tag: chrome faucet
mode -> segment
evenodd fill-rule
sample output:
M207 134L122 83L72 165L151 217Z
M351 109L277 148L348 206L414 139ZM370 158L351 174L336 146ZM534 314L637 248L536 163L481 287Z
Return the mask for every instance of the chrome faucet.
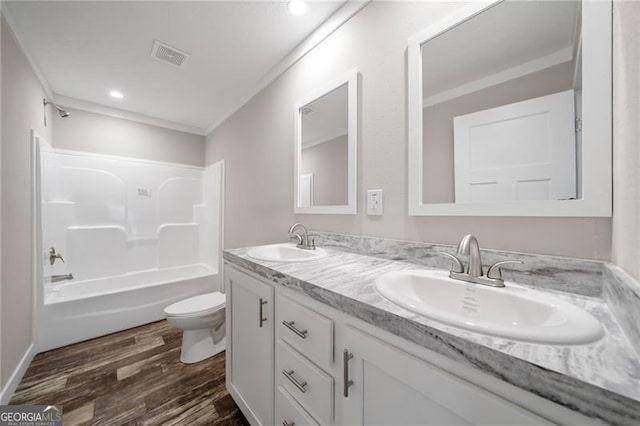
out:
M316 249L314 240L309 238L307 229L303 224L299 223L294 223L290 228L288 232L290 236L296 238L298 243L297 246L299 248L309 250L314 250ZM300 231L297 231L299 227Z
M70 272L69 274L61 275L52 275L50 278L51 283L56 283L62 281L69 280L73 280L74 278L72 274Z
M479 244L475 236L468 234L463 237L458 246L457 251L457 255L468 255L468 262L466 270L462 261L458 256L447 253L440 253L448 257L452 260L452 264L449 276L453 279L496 287L505 287L502 275L502 266L509 264L522 264L523 262L519 260L511 260L501 261L494 264L488 269L486 277L483 274L482 263Z
M468 255L468 264L465 273L473 277L483 276L481 255L478 241L475 236L468 234L463 237L458 246L457 251L457 255Z
M49 251L48 252L49 261L50 265L54 265L56 260L56 259L60 259L64 264L65 262L61 254L56 252L56 250L54 247L50 247Z

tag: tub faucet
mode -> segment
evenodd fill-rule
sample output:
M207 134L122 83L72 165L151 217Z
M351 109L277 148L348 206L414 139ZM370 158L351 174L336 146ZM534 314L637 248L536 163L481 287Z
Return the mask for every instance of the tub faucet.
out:
M54 247L50 247L49 251L48 252L49 261L50 265L54 265L56 260L56 259L60 259L64 264L65 262L61 254L56 252L56 250Z
M301 249L312 250L316 249L314 240L309 238L307 229L303 224L299 223L294 223L290 228L288 232L291 237L295 237L298 243L297 247ZM300 231L297 231L299 227Z
M523 262L519 260L511 260L501 261L494 264L488 269L486 277L483 274L482 263L479 244L475 236L468 234L463 237L458 246L457 251L457 255L468 255L468 263L465 269L464 264L458 256L447 253L440 253L452 259L452 266L449 274L450 278L495 287L505 287L502 275L502 266L509 264L522 264Z

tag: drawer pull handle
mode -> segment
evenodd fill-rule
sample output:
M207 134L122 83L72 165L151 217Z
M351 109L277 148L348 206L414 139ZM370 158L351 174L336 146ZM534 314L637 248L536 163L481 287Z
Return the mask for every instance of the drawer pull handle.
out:
M346 349L345 349L343 353L343 394L346 399L349 395L349 387L354 384L353 380L349 380L349 361L355 356Z
M259 327L262 328L265 321L267 321L267 318L264 318L263 310L263 306L268 303L262 298L259 299L259 300Z
M294 376L293 378L294 370L283 370L282 373L287 379L303 393L307 393L305 387L307 386L307 382L305 381L304 380L301 384Z
M293 421L289 422L285 420L283 420L282 425L285 426L295 426L295 422Z
M282 321L282 324L298 336L303 339L306 339L308 333L307 329L301 330L300 330L294 326L295 322L293 321Z

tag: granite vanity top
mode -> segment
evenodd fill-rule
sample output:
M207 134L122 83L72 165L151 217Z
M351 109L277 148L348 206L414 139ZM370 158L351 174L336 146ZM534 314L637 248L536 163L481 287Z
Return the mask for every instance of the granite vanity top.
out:
M320 302L466 365L471 366L518 387L587 415L614 424L640 424L640 361L618 322L602 299L549 290L555 295L588 311L600 321L605 331L603 338L591 344L572 346L554 346L513 341L474 333L433 321L406 310L384 299L373 287L374 279L387 272L406 270L422 270L430 268L406 262L374 257L323 247L329 254L324 258L310 262L286 263L259 261L248 257L246 253L251 248L226 250L223 257L227 262L251 271L275 284L299 291Z

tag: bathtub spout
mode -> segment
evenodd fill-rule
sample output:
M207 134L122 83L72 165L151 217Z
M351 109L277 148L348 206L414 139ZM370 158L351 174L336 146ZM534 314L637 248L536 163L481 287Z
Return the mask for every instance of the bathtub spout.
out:
M70 274L62 275L52 275L50 278L52 283L56 283L62 281L69 280L73 280L74 278L71 272Z

